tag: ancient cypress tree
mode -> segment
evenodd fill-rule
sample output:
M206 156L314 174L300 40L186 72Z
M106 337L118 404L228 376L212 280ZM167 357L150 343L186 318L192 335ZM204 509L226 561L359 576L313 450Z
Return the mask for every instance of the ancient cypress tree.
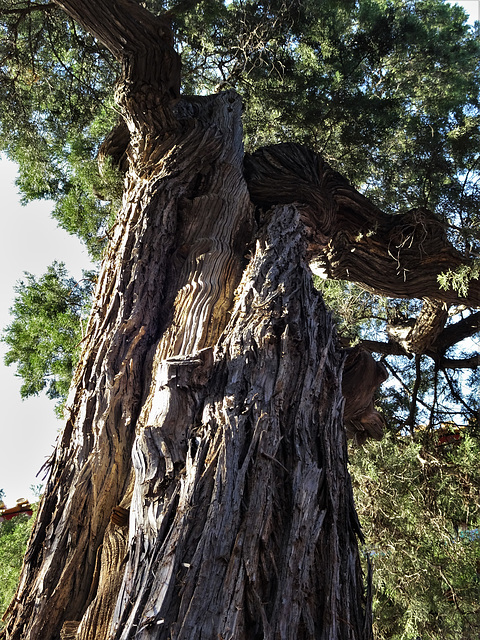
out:
M397 297L423 297L426 301L416 341L426 351L443 331L444 303L479 304L480 284L475 279L463 294L439 287L438 275L470 264L449 242L443 224L425 208L393 216L379 210L316 154L299 144L287 143L265 147L245 157L242 140L241 101L233 90L196 98L181 95L181 66L168 13L157 17L133 0L68 0L54 2L109 50L122 69L114 97L122 120L108 140L126 170L122 204L105 253L88 326L66 407L67 422L50 464L48 481L28 548L18 591L7 613L5 639L195 638L368 639L371 635L370 602L361 571L357 543L361 535L347 469L346 434L381 436L381 419L373 408L372 393L385 377L385 370L362 351L344 352L338 342L333 322L313 284L309 263L320 258L330 276L354 279L373 291Z

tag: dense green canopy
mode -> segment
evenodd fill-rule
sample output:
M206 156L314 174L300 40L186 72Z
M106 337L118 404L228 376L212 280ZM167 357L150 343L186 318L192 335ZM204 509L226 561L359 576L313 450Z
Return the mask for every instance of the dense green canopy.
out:
M380 442L371 442L364 449L351 452L352 470L357 508L367 540L364 551L373 561L375 639L380 640L405 640L419 637L431 640L472 640L478 637L480 621L479 589L480 569L480 534L477 499L480 482L478 459L480 452L479 439L463 432L460 439L451 444L439 444L439 436L425 434L416 438L388 435Z
M220 1L186 2L170 6L182 55L184 93L203 93L233 87L245 98L246 149L284 140L304 142L320 153L381 207L390 210L427 206L450 223L464 250L478 250L478 216L477 161L479 142L479 63L480 45L476 31L468 27L463 10L438 0L414 2L374 0L355 2L232 2L227 5ZM21 165L19 185L25 199L50 198L56 201L55 215L63 226L90 243L93 252L113 210L94 200L95 192L111 198L112 185L105 186L94 163L100 143L118 118L111 98L118 69L111 55L49 2L23 3L2 0L1 79L0 117L2 148ZM164 12L164 3L151 0L145 4L151 11Z
M421 206L431 209L445 224L456 247L470 262L459 271L442 275L442 287L467 291L469 278L479 276L480 233L478 175L478 156L480 149L480 43L477 29L468 27L463 9L438 0L405 1L363 0L359 2L312 1L224 2L213 0L167 4L150 0L146 8L159 13L168 11L174 21L183 67L183 92L206 93L233 87L242 94L245 105L244 121L247 151L269 142L301 141L320 153L380 207L391 213ZM51 3L2 0L3 36L0 41L0 137L2 149L20 165L19 186L24 199L47 198L54 200L54 214L60 225L86 242L93 257L100 258L121 195L121 176L108 160L99 171L96 159L102 142L119 118L112 101L118 67L110 54ZM347 323L349 338L385 339L386 323L416 317L420 304L368 298L369 313L361 312ZM338 311L356 306L357 289L326 283ZM451 323L468 316L469 309L450 309ZM444 388L466 383L453 376ZM377 345L377 350L386 356L390 350ZM119 155L114 155L114 164L121 164Z

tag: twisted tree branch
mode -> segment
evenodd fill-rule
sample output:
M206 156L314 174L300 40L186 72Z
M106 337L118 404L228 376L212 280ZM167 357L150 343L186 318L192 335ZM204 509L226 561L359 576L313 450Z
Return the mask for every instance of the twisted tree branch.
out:
M453 290L440 290L438 279L440 274L470 264L448 240L444 225L431 211L416 209L397 215L387 215L350 185L345 178L331 169L318 155L298 144L285 143L261 149L246 158L246 172L251 196L256 204L266 209L276 203L301 202L305 221L310 229L310 256L319 258L329 278L355 281L367 290L392 297L417 298L430 298L447 303L463 302L473 307L480 306L480 281L474 280L470 283L468 295L463 297Z

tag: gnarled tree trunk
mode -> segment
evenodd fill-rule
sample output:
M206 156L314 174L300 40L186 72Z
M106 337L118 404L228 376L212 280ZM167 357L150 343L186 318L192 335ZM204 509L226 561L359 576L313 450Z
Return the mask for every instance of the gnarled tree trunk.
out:
M133 0L62 0L57 3L107 45L123 64L123 77L116 94L128 130L129 146L121 156L129 162L122 209L101 272L84 347L67 405L68 419L51 464L50 474L27 552L18 592L8 611L4 637L11 640L216 639L368 640L371 634L370 605L365 596L357 543L360 533L348 474L341 383L345 354L338 348L332 321L312 283L308 260L322 250L329 269L359 269L359 262L346 267L337 250L348 235L359 255L367 249L369 236L354 233L355 224L371 225L375 213L382 220L372 239L373 255L388 266L387 288L402 282L401 295L410 295L398 267L401 254L391 254L390 222L313 154L298 146L279 146L251 157L244 177L240 100L232 93L188 100L179 98L179 67L167 21L155 18ZM351 365L346 389L351 389L348 419L379 436L379 423L371 404L371 393L384 376L376 367L367 382ZM411 286L434 298L438 292L424 291L436 278L433 272ZM366 286L374 286L379 272L367 270ZM354 377L368 386L368 394L359 392ZM387 250L381 250L382 237L390 237ZM254 203L266 210L255 215Z
M175 136L146 180L130 172L124 207L101 275L85 347L68 405L70 417L57 451L28 552L20 587L7 626L7 638L250 638L368 638L369 620L357 549L358 527L346 464L345 433L342 420L341 370L344 357L337 347L332 322L314 288L306 259L307 233L298 208L291 204L274 208L259 228L255 245L250 246L254 221L242 166L240 103L235 95L225 94L178 104L175 113L185 132Z

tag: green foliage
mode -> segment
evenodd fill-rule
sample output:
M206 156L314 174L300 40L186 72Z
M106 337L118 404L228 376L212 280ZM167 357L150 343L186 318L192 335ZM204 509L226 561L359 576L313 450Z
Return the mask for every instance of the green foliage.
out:
M18 185L25 201L43 198L55 200L54 216L65 229L78 235L87 245L93 257L98 258L101 252L101 239L109 225L118 203L118 185L112 190L99 173L95 159L101 139L107 134L118 116L112 106L111 95L118 69L111 56L51 3L27 3L23 6L10 0L1 0L0 5L0 149L19 165ZM99 190L109 202L99 202L94 195Z
M441 276L440 285L465 293L472 278L478 277L480 249L480 179L478 159L480 155L480 36L477 28L468 27L464 10L441 0L361 0L357 2L313 1L288 3L278 0L264 2L235 0L226 7L218 1L216 11L206 10L212 3L200 3L177 20L185 73L185 90L205 92L233 87L242 94L245 104L244 123L247 151L269 143L295 140L314 148L381 208L393 213L416 207L430 208L446 225L448 236L459 252L471 260L470 266ZM388 300L368 294L351 284L326 282L320 286L340 324L341 336L352 344L362 339L385 340L385 326L391 316L416 317L420 307L417 301ZM437 392L445 401L452 396L450 385L462 387L461 374L452 374ZM412 362L404 358L399 364L403 385L413 387ZM422 360L424 384L443 378Z
M0 619L14 596L17 588L19 576L27 543L31 530L34 519L27 516L18 516L9 521L0 522ZM0 630L3 624L0 621Z
M4 330L2 340L9 346L4 360L7 365L17 363L17 375L23 379L21 390L22 397L36 395L45 389L48 397L59 400L57 410L59 414L64 400L67 394L74 367L78 358L82 333L82 324L88 313L94 278L93 273L85 272L83 280L79 283L69 276L63 263L54 262L43 276L38 278L26 272L24 281L20 281L15 288L16 295L11 312L14 321Z
M294 139L312 146L326 155L359 186L368 186L370 194L386 206L436 206L441 193L459 170L470 170L478 152L479 41L466 24L462 10L438 0L404 1L363 0L356 3L311 1L291 4L271 0L266 3L233 1L228 7L227 18L220 21L214 45L217 51L224 45L218 64L222 76L242 92L247 104L245 119L248 144L252 147L271 142Z
M367 542L364 552L370 555L374 566L374 602L375 636L377 640L413 640L418 637L434 640L473 640L478 638L480 626L480 553L480 470L478 466L480 447L478 439L465 431L460 444L438 446L438 434L429 434L416 438L387 435L383 441L369 443L362 449L351 452L351 467L357 508Z
M335 318L339 334L344 342L354 345L364 338L374 339L378 337L388 317L390 303L385 297L373 296L355 284L345 281L322 279L314 275L314 283L317 289L321 291L327 306L331 308Z
M480 272L480 262L476 262L473 266L465 265L454 271L450 270L447 272L440 275L438 279L441 288L446 290L448 289L452 289L458 292L460 296L467 296L468 294L469 282L473 279L479 280Z
M234 86L244 98L247 148L292 139L313 146L381 206L392 211L407 207L426 206L436 210L442 218L454 225L459 248L479 255L479 199L477 162L480 138L479 84L479 35L467 26L463 10L440 0L386 0L282 2L204 0L198 3L149 0L145 4L154 14L171 10L183 65L183 92L204 93ZM0 0L0 129L1 149L20 164L19 185L25 199L50 198L56 202L54 215L65 229L82 237L96 258L115 214L121 182L120 176L100 176L95 159L100 144L118 117L112 101L114 84L120 69L109 53L49 2L21 5L9 0Z

